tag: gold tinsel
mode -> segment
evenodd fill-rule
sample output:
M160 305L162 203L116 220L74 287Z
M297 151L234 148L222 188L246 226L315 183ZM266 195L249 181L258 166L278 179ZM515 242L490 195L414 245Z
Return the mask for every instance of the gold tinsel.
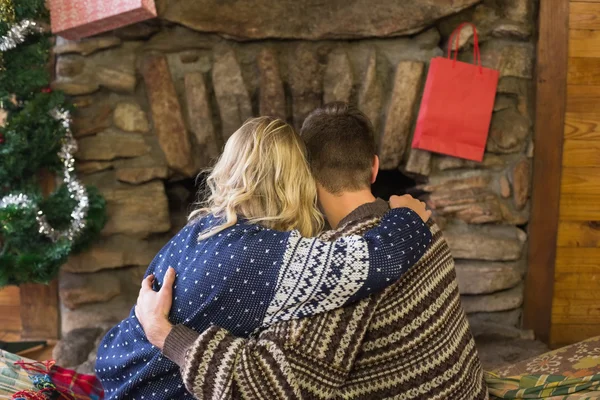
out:
M3 21L8 23L11 24L15 22L15 15L14 6L12 0L0 0L0 21Z

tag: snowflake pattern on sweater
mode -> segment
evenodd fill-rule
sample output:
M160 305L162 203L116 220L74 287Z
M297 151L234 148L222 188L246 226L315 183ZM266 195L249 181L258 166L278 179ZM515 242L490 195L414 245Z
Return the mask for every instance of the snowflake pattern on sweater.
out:
M201 333L213 325L222 326L237 336L246 337L262 327L281 321L313 315L335 309L367 297L390 285L419 260L431 242L431 232L416 213L407 208L390 210L382 219L381 224L362 236L349 236L330 242L314 238L303 238L297 231L283 232L268 229L243 221L205 240L198 241L199 234L216 223L215 217L208 216L192 222L176 235L155 257L146 274L155 274L158 289L168 268L173 267L177 273L173 290L174 300L169 319L173 324L183 324ZM149 343L132 310L129 317L110 330L100 344L96 364L96 374L104 385L106 399L178 399L193 398L185 389L177 365L161 355L160 351Z

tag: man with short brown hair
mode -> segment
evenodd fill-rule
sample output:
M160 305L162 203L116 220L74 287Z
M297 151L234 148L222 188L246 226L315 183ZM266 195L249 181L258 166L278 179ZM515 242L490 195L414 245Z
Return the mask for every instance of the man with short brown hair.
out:
M301 135L307 147L312 173L319 185L330 193L338 194L344 191L356 191L370 188L373 178L373 169L378 170L379 164L376 147L374 129L370 120L362 112L346 103L340 102L334 102L315 110L307 117L302 126Z
M186 388L198 398L243 399L380 399L386 398L471 400L489 398L477 352L460 300L453 259L438 227L430 221L433 240L425 255L397 282L380 293L346 307L308 318L275 324L251 339L237 338L222 328L213 327L200 334L181 326L171 327L165 317L170 309L170 292L143 293L138 301L139 318L150 341L163 349L163 354L180 365ZM304 122L301 134L307 146L311 168L317 181L320 205L332 229L320 235L329 240L348 235L361 235L377 224L389 208L388 203L373 196L369 187L376 179L379 166L372 126L366 115L346 103L331 103L313 111Z

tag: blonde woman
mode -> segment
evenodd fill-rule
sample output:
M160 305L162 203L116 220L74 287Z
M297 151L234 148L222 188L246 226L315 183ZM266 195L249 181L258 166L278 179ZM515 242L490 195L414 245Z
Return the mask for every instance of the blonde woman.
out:
M362 237L350 236L329 243L313 237L322 229L323 219L317 208L316 187L307 164L304 144L291 126L279 120L263 117L250 120L232 135L207 180L209 198L190 217L189 224L161 250L148 268L146 284L154 278L154 287L159 288L167 273L176 275L170 321L174 324L183 324L200 332L213 325L222 326L238 336L247 337L258 329L276 322L308 316L334 309L369 296L391 284L421 257L431 240L431 233L423 223L429 216L423 208L415 207L419 213L407 208L394 209L385 215L380 225ZM184 388L177 365L166 358L148 342L132 310L130 316L107 333L98 350L96 372L104 387L106 398L148 399L193 398Z

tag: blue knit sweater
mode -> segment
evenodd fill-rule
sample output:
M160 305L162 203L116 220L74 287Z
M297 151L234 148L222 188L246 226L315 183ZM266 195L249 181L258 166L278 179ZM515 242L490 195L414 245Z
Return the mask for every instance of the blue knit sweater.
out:
M174 301L169 319L174 324L183 324L199 332L213 325L218 325L241 337L246 337L261 327L281 321L313 315L338 308L364 298L392 284L422 256L431 241L431 233L417 214L406 208L390 210L383 218L380 225L363 236L344 237L332 242L326 242L316 238L303 238L297 231L283 232L268 229L243 221L205 240L197 241L201 232L216 223L215 218L208 216L190 223L160 251L146 272L155 274L159 287L168 267L175 267ZM104 386L106 399L172 399L193 398L184 388L177 365L162 356L160 351L149 343L132 310L129 317L109 331L99 346L95 372Z

